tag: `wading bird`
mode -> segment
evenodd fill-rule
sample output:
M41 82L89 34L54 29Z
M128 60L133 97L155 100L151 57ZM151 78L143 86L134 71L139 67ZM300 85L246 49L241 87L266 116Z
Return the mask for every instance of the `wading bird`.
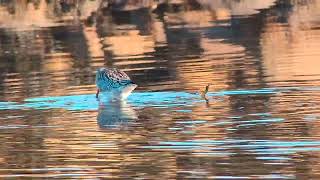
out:
M118 69L114 68L101 68L97 70L96 75L96 83L98 90L97 88L96 98L100 97L99 96L99 93L104 94L106 94L113 99L115 99L122 100L127 98L130 94L137 86L130 78L126 73Z

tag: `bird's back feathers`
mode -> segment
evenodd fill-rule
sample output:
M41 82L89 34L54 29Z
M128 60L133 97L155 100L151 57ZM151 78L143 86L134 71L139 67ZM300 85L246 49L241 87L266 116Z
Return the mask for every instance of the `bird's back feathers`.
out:
M98 70L96 76L96 83L98 87L101 91L106 91L116 89L127 86L128 85L133 84L133 83L128 75L124 72L118 69L114 68L102 68Z

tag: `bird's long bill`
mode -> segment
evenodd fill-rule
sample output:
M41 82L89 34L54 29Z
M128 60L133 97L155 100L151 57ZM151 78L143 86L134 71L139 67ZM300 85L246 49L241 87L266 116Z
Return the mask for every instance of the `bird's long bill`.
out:
M136 84L131 84L129 85L128 85L122 89L122 94L121 92L122 99L126 99L137 86Z
M96 97L97 99L99 96L99 94L100 90L98 89L97 88Z

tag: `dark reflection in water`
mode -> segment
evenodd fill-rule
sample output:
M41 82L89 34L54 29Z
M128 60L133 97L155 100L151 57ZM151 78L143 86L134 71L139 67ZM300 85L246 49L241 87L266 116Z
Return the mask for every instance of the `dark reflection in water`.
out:
M230 179L235 178L250 179L317 179L319 175L320 141L319 136L320 98L320 0L295 1L287 0L266 0L262 1L240 0L135 1L129 0L108 1L102 0L20 0L0 2L0 143L0 177L61 178L113 178L178 179L197 178ZM98 102L95 98L94 72L100 66L112 66L125 70L139 86L126 102ZM207 103L196 93L210 83L214 84L209 91Z

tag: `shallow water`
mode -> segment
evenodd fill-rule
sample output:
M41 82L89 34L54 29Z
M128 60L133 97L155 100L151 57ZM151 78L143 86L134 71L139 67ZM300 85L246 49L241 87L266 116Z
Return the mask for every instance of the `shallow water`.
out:
M102 178L179 179L195 178L204 179L318 179L320 174L320 135L318 131L320 127L320 0L300 1L281 0L249 1L191 0L181 4L178 0L168 4L155 1L129 1L112 5L98 0L60 1L41 1L0 1L0 177L59 178L71 179L75 178L98 179ZM114 66L126 71L139 86L125 102L113 102L97 101L95 97L94 71L101 66ZM197 93L209 83L213 84L206 100Z

